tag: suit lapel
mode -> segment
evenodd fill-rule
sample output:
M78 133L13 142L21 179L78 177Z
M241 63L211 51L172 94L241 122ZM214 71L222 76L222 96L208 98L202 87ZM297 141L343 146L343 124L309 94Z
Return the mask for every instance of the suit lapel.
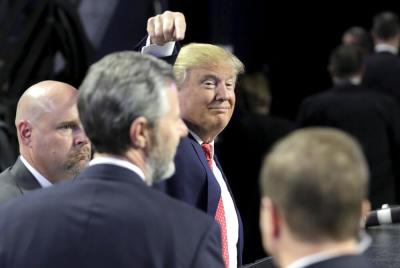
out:
M10 171L15 180L17 186L21 192L21 193L25 193L36 189L41 188L40 184L24 165L20 159L19 157L13 166L11 171Z
M218 202L221 195L221 190L216 178L215 177L209 167L203 151L200 144L195 140L193 136L189 134L189 137L193 148L205 171L206 171L207 187L207 213L212 216L214 217L217 207Z

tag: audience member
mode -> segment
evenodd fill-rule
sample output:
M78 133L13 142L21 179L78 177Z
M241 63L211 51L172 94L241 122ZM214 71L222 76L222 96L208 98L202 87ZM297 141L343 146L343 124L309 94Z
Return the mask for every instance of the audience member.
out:
M173 158L180 138L187 134L187 129L180 117L177 92L171 67L162 61L133 52L121 52L107 56L91 67L80 88L78 103L79 114L87 134L97 151L88 168L74 180L43 191L37 191L5 205L0 209L0 263L6 268L29 267L35 268L92 267L223 267L221 253L218 226L210 217L147 186L171 175L174 170Z
M243 244L241 220L226 179L221 167L214 153L214 142L217 136L227 125L232 115L235 104L235 86L237 75L244 70L243 64L234 55L222 48L214 45L192 43L181 48L173 67L177 81L179 101L182 117L189 129L189 137L181 139L175 159L176 173L171 178L158 186L172 196L200 209L216 219L221 228L222 251L226 267L236 267L241 265L241 259ZM174 47L174 42L169 42L183 39L186 28L185 18L182 13L166 11L161 15L149 18L147 28L151 43L159 44L158 46L152 45L150 49L156 47L157 53L150 52L146 47L141 51L159 56L170 56L171 60L176 56L171 52L178 52ZM160 52L159 45L170 48L169 53Z
M391 12L384 12L375 16L373 21L372 34L375 46L375 52L365 59L363 82L366 87L388 94L400 101L400 60L397 55L400 41L400 26L398 16Z
M300 126L328 126L341 129L353 135L361 145L369 165L371 175L369 197L374 209L386 203L392 204L396 202L396 184L400 177L398 169L399 164L400 140L400 113L397 103L389 97L378 92L360 86L362 65L362 54L356 47L342 45L333 51L330 60L329 69L334 86L327 91L305 99L299 111L298 122Z
M361 217L365 215L369 209L369 204L367 200L368 168L361 150L355 140L348 135L338 130L326 128L311 128L296 131L279 142L272 150L264 162L261 174L261 187L262 195L260 217L260 223L264 247L274 257L274 261L281 267L311 268L336 267L345 268L360 267L367 268L372 267L361 253L365 250L364 243L357 243Z
M60 181L70 179L80 173L90 160L91 152L90 143L84 132L78 115L77 104L78 91L73 87L65 83L54 81L43 81L28 88L20 98L17 106L15 124L17 131L20 155L14 164L0 174L0 203L3 203L9 199L18 196L35 189L47 187Z
M358 26L354 26L349 28L343 33L342 38L342 44L347 45L355 45L359 47L362 52L366 55L367 55L373 52L373 42L371 37L367 31L363 28Z

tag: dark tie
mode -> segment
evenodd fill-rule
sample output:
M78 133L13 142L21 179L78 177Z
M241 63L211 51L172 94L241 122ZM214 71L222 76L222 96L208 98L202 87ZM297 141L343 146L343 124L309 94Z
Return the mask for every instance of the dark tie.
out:
M219 199L219 200L216 212L214 217L217 222L220 226L221 234L222 254L225 265L226 268L230 267L229 266L229 255L228 251L227 234L226 221L224 207L222 198L222 194ZM206 159L211 170L212 171L213 170L212 165L213 162L212 145L207 143L203 143L201 146L205 154Z

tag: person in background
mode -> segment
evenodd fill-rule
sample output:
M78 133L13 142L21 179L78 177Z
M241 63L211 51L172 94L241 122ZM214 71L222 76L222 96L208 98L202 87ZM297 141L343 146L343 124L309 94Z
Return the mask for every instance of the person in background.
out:
M374 48L375 52L368 56L365 60L363 75L363 84L367 87L383 93L387 94L398 101L400 106L400 60L398 56L398 52L400 41L400 25L398 17L394 12L383 12L376 15L373 20L372 35L375 47Z
M17 106L15 124L17 131L20 155L14 164L0 174L0 203L3 203L11 198L22 195L27 192L35 189L44 188L58 182L71 179L77 175L85 168L91 157L91 145L82 127L77 108L78 91L69 84L56 81L42 81L28 88L20 98Z
M369 33L363 28L359 26L354 26L349 28L345 31L344 32L342 36L342 44L347 45L354 45L358 46L364 55L368 55L372 53L373 51L373 42L371 37Z
M360 85L362 77L362 69L363 55L356 46L341 45L333 51L330 58L329 69L333 85L330 89L307 98L303 101L298 114L298 123L300 127L315 126L325 126L338 128L354 136L361 145L369 165L370 171L369 199L374 209L379 208L384 204L391 204L396 203L396 187L400 177L399 167L400 157L400 111L396 101L388 96Z

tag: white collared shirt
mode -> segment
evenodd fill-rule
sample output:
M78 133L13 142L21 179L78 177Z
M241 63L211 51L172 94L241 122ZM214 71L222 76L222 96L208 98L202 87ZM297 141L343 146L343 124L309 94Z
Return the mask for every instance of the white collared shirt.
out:
M334 253L336 254L334 254L328 251L323 251L318 253L306 256L299 259L293 262L285 268L303 268L311 265L312 264L320 262L331 259L336 257L343 256L343 254ZM361 239L358 244L356 254L362 254L370 245L372 241L370 236L364 231L363 230L360 234Z
M377 52L389 52L396 55L398 54L398 48L395 47L387 44L377 44L374 49L376 53Z
M359 76L355 76L348 79L342 79L334 77L333 79L333 83L336 85L341 85L349 83L356 86L361 84L361 78Z
M113 157L107 156L108 157L102 156L97 156L97 157L93 159L89 162L89 166L97 165L102 164L109 164L118 166L123 167L130 170L134 172L144 181L145 181L145 176L143 172L139 167L128 161L116 158L117 157Z
M237 246L239 235L239 225L235 207L232 196L231 196L226 183L224 179L221 171L216 164L213 157L212 162L213 167L212 171L221 189L221 194L224 207L226 221L227 233L228 246L229 260L229 266L233 268L237 268ZM204 142L196 134L189 130L189 131L200 145ZM214 140L210 143L212 146L212 155L214 155Z
M52 183L42 175L32 166L29 163L22 155L20 155L20 159L22 162L26 167L32 174L41 186L42 188L46 188L47 187L52 186Z

